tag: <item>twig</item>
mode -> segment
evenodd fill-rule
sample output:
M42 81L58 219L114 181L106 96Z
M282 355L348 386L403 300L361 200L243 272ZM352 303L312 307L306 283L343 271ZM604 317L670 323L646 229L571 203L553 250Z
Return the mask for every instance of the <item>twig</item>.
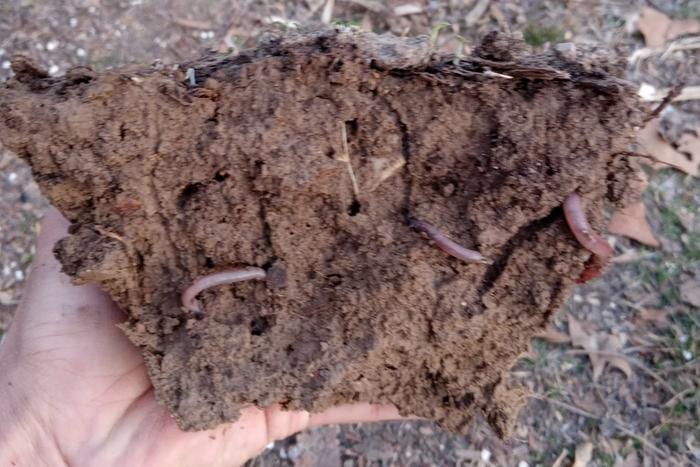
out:
M555 461L552 465L552 467L560 467L562 466L564 461L568 455L568 451L564 448L562 451Z
M625 155L629 157L637 157L645 159L650 160L655 163L668 166L684 172L687 170L680 166L672 163L660 160L652 156L636 152L626 151L614 154L616 155Z
M692 388L687 388L674 395L674 396L662 405L667 408L668 408L673 406L675 402L682 398L689 393L693 392L697 389L690 387Z
M347 165L351 180L353 188L355 199L359 199L359 189L358 185L351 162L348 145L346 123L340 120L341 137L342 145L342 152L341 156L338 160L345 162Z
M115 233L109 231L98 225L94 225L93 228L96 231L100 234L104 236L106 236L115 240L125 245L126 245L126 243L125 239L121 236Z
M330 23L332 18L334 6L334 0L327 0L324 6L321 16L321 21L326 24Z
M601 422L605 420L612 422L616 429L628 436L638 440L646 447L664 459L669 455L655 446L643 436L638 434L621 424L622 423L613 418L602 418L582 409L564 402L556 400L540 394L533 394L529 397L540 400L565 409L573 413Z
M644 372L655 380L670 394L676 394L676 390L672 387L662 378L641 362L625 354L617 352L597 350L570 350L565 353L573 355L583 355L592 354L611 357L615 357L624 359Z
M668 91L668 92L657 107L648 115L645 118L643 122L647 123L658 116L675 98L679 96L685 87L685 83L679 83Z

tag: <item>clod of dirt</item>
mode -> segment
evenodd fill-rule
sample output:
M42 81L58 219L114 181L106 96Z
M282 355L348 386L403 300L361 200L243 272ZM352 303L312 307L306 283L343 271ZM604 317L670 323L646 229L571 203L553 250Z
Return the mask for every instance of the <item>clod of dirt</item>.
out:
M591 63L554 52L534 56L498 49L527 50L506 38L490 37L477 56L462 58L433 55L428 41L333 30L270 39L257 49L234 56L213 55L169 69L134 67L101 72L79 67L60 78L51 77L21 56L14 61L15 76L0 91L0 140L30 163L45 194L73 223L69 234L54 249L68 274L78 283L99 283L129 315L123 331L142 351L159 400L168 407L183 430L200 430L237 419L241 406L279 403L285 408L318 411L335 404L359 401L396 404L402 413L431 418L449 430L464 430L474 415L482 415L499 434L506 435L526 392L507 386L507 370L565 298L590 255L577 244L564 221L560 204L569 192L579 191L593 226L602 227L604 204L622 205L637 196L629 183L636 175L623 155L639 116L633 88L619 78L620 68L599 53ZM264 268L268 279L209 288L198 296L205 317L199 321L180 305L180 293L197 277L242 265ZM412 218L428 222L460 244L492 259L492 264L467 264L447 255L407 223Z

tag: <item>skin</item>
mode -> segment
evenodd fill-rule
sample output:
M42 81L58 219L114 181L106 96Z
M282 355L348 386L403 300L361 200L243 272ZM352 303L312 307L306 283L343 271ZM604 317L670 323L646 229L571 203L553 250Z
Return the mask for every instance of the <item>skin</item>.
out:
M400 417L394 407L363 404L334 407L322 413L286 412L275 406L264 409L250 408L243 410L239 421L203 432L181 432L165 409L156 402L141 356L116 326L126 318L106 295L93 286L74 286L60 271L60 266L51 253L53 244L65 235L68 222L52 209L46 217L39 237L35 262L13 322L0 347L0 421L0 466L37 466L228 466L239 465L258 453L269 443L309 427L332 423L347 423L395 419Z

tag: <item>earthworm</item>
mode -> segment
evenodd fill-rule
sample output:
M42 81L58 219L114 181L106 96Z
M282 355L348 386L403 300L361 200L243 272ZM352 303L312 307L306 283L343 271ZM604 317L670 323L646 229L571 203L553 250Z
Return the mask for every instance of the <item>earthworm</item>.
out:
M209 288L221 285L256 279L261 280L266 278L266 273L264 269L254 267L239 268L226 270L210 274L196 279L181 293L181 300L182 306L192 313L196 318L202 318L204 315L199 302L196 297L199 293Z
M593 232L587 220L581 204L581 198L576 192L572 192L566 198L563 204L563 208L566 220L574 236L580 244L594 254L607 259L613 255L613 249L601 236Z
M468 263L476 263L491 264L490 260L482 256L479 252L465 248L456 243L443 234L435 227L423 221L415 219L409 219L409 225L416 230L425 233L442 250L452 256Z

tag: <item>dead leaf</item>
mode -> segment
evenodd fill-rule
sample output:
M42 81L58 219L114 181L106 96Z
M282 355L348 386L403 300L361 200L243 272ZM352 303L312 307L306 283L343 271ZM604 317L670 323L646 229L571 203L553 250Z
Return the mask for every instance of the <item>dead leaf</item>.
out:
M637 28L642 34L648 47L661 47L668 41L685 34L700 33L700 23L696 20L672 20L665 14L651 7L643 7L640 11L638 20L636 24Z
M659 134L658 129L660 119L656 118L651 120L641 129L637 135L637 141L644 151L654 159L661 162L660 167L662 167L670 165L688 174L698 177L700 177L700 137L691 135L686 133L679 139L677 151L669 143L661 138Z
M595 353L600 350L597 338L595 334L590 334L586 332L580 322L571 315L569 315L568 322L571 341L574 346L580 347L589 352L588 356L593 368L593 380L597 381L604 369L606 362L600 355Z
M564 449L562 451L555 461L552 465L552 467L562 467L564 462L567 458L568 454L568 450Z
M700 281L696 279L691 279L681 284L680 289L680 293L682 300L696 307L700 308Z
M540 338L548 342L560 344L563 343L567 343L571 342L571 338L567 335L561 332L550 326L549 325L546 329L536 334L535 337Z
M621 354L620 356L608 355L604 357L609 364L621 370L628 379L633 375L633 371L628 360ZM601 346L603 351L614 353L619 352L623 346L623 342L617 335L599 336L604 340Z
M587 467L592 457L593 449L593 444L590 442L587 442L580 444L576 447L575 456L575 460L572 467Z
M568 319L571 341L574 346L583 348L586 351L592 366L593 373L592 377L593 381L597 381L602 374L607 364L620 369L628 378L634 373L627 359L622 355L610 355L619 353L623 346L623 342L618 336L602 333L598 333L586 331L580 322L571 315L569 315ZM600 352L606 352L602 355Z
M613 213L612 217L608 226L608 231L613 234L630 238L648 246L657 247L660 245L646 219L646 209L644 203L639 201Z
M638 316L640 320L651 323L660 329L666 328L670 324L667 317L668 312L664 310L649 308L645 308L639 311Z

